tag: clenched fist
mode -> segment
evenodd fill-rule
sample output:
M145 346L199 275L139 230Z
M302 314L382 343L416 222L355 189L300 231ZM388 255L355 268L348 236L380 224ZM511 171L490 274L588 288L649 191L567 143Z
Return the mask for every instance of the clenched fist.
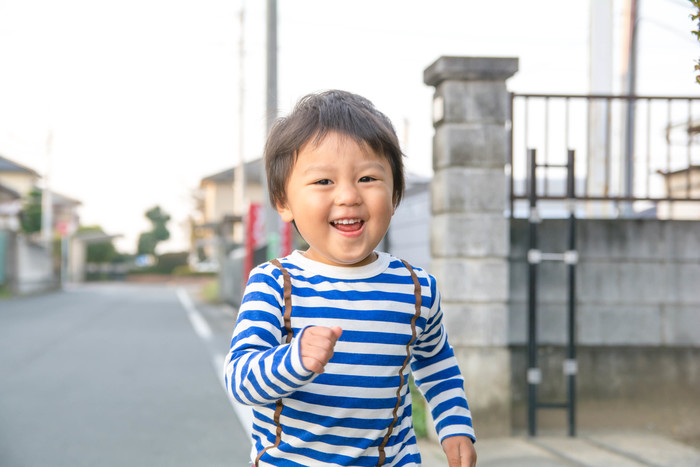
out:
M342 333L342 329L339 327L330 328L321 326L314 326L306 329L302 335L300 345L302 365L308 370L318 374L323 373L325 366L333 355L335 345Z

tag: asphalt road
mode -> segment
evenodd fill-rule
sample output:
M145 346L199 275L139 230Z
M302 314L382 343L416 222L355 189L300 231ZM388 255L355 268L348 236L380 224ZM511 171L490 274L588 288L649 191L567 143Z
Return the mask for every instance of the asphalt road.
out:
M247 466L251 445L221 384L219 362L226 351L233 326L231 318L210 307L199 306L184 289L159 285L104 284L77 288L41 296L0 300L0 465L4 467L45 466Z

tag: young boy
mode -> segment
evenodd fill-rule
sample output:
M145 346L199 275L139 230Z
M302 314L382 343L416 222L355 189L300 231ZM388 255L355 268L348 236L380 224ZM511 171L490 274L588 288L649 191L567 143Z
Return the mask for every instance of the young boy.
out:
M439 295L433 276L385 253L374 251L386 233L404 188L402 155L392 123L366 99L343 91L330 91L303 97L289 116L278 120L269 133L264 156L270 199L285 222L293 222L309 248L259 266L250 273L225 366L226 388L239 403L253 406L254 465L295 466L337 465L348 466L413 466L422 463L413 429L408 378L410 371L430 406L437 431L450 466L475 466L475 436L459 370L442 324Z

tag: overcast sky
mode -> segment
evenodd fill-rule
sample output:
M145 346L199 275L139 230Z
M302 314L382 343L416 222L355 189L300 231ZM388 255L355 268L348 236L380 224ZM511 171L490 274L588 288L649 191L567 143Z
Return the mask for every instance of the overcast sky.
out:
M150 229L143 212L157 204L174 217L169 227L174 238L163 250L187 248L186 220L193 207L190 194L204 177L235 165L238 155L240 0L121 0L0 0L0 154L49 176L51 188L83 203L80 213L83 225L101 225L108 233L125 235L117 244L124 253L135 250L138 233ZM337 87L365 95L392 119L405 146L407 170L422 175L431 175L431 88L423 84L423 70L441 55L520 57L519 72L507 83L511 92L584 93L589 92L589 2L584 0L432 0L279 0L279 112L286 113L300 96L315 91ZM700 55L700 47L691 34L690 3L684 0L641 0L638 90L640 94L700 95L700 88L694 81L693 61ZM244 143L246 160L260 157L265 133L265 2L261 0L245 1ZM623 0L614 0L615 42L612 46L617 64L622 48L619 37ZM614 91L620 91L621 77L614 76ZM49 132L53 134L49 158L46 143Z

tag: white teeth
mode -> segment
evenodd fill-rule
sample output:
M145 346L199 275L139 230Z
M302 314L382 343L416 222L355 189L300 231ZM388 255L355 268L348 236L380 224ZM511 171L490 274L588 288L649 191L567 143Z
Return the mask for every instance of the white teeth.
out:
M340 220L332 221L333 224L343 224L347 225L361 222L361 220L359 219L342 219Z

